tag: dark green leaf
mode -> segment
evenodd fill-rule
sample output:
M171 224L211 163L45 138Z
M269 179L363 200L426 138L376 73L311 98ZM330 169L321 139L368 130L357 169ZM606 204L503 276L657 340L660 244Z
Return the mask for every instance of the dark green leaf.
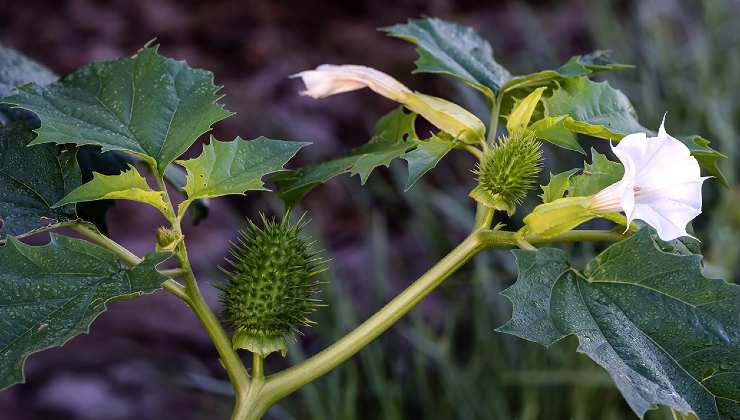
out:
M314 188L341 174L348 173L355 175L360 175L361 183L364 184L372 171L379 166L388 166L392 160L403 156L405 152L415 146L415 142L394 142L376 138L368 143L352 150L344 157L314 165L306 166L300 169L279 174L271 178L270 182L277 184L280 198L289 205L295 204L306 194Z
M571 57L567 62L557 69L553 70L545 70L530 74L512 77L505 84L502 89L507 92L513 92L520 89L532 89L539 86L554 86L555 82L560 82L566 79L582 76L586 76L593 73L604 71L622 70L631 68L634 66L616 63L611 60L609 51L598 50L583 56L579 55Z
M575 334L580 340L579 349L607 370L629 404L639 416L660 403L683 412L694 411L701 420L735 419L740 412L740 324L740 286L704 277L701 271L701 256L672 254L660 250L647 228L631 238L611 246L581 271L571 268L564 251L545 247L537 251L514 251L519 269L518 281L504 293L514 304L513 318L498 330L548 346L568 335Z
M52 235L51 242L44 246L30 246L10 238L5 246L0 247L0 287L3 291L0 301L0 311L2 322L0 330L0 390L23 381L23 364L29 355L51 347L62 345L75 336L87 332L92 321L106 309L107 303L114 299L131 297L156 291L167 278L156 271L155 266L167 258L168 254L155 254L148 256L141 264L128 269L111 253L103 248L81 240Z
M622 179L624 175L624 168L622 164L618 162L611 161L603 154L601 154L592 148L592 164L584 163L584 168L581 174L570 178L571 183L568 189L568 195L572 197L579 196L588 196L596 193L608 186Z
M50 207L79 185L80 173L76 163L75 150L60 152L57 146L47 144L27 147L33 136L32 132L21 123L14 123L9 126L0 126L0 241L8 235L17 236L77 218L73 205L56 208Z
M405 112L403 107L398 107L380 119L374 128L372 139L367 143L352 150L344 157L282 173L272 177L269 181L278 184L279 196L287 205L291 206L298 202L302 197L314 188L341 174L348 173L360 176L363 185L374 169L380 166L387 166L395 159L401 157L416 145L416 135L414 125L417 114Z
M34 61L14 50L0 45L0 98L11 94L12 90L15 86L31 82L40 85L44 85L51 83L58 78L53 72ZM7 107L0 105L0 124L5 124L11 121L22 121L27 122L29 126L34 128L38 126L38 122L32 114L19 110L12 110Z
M566 126L573 131L605 139L619 140L626 134L649 131L638 122L636 113L628 98L621 91L614 89L606 82L594 82L584 77L564 80L558 89L554 90L552 96L543 99L546 115L555 117L560 116L570 117L565 121Z
M156 164L160 173L193 143L197 137L209 130L212 124L231 115L217 102L221 96L210 72L190 68L183 62L159 56L156 47L145 47L133 57L89 65L53 84L46 86L31 84L20 87L16 95L3 100L3 102L31 111L39 117L42 123L32 144L49 143L67 143L100 145L103 151L114 150L126 151Z
M571 169L571 170L559 173L554 175L550 172L549 183L546 185L542 185L541 188L543 192L540 196L545 204L563 197L570 186L571 178L579 169Z
M407 183L405 187L405 191L410 190L422 176L435 167L449 152L455 148L455 142L451 139L438 136L434 136L429 139L417 142L417 148L407 153L402 158L408 162L408 172L409 174Z
M395 25L380 29L389 35L409 41L417 45L418 58L415 72L424 73L436 73L449 75L465 82L484 93L489 99L493 99L501 87L511 76L509 72L494 60L492 49L489 43L478 35L472 28L435 18L424 18L420 19L410 19L407 23Z

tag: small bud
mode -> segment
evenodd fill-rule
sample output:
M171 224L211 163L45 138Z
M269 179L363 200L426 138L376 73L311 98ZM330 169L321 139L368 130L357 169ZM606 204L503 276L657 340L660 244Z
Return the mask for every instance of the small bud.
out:
M161 226L156 230L156 238L157 242L156 251L173 251L179 243L183 236L172 229Z
M541 170L541 145L536 139L534 133L528 130L516 130L507 137L501 138L484 156L476 171L478 178L478 185L469 195L479 202L494 209L506 211L510 215L514 213L516 205L520 204L533 184Z
M281 222L262 218L263 226L259 227L250 221L240 233L237 243L232 246L231 254L233 259L226 259L232 270L224 270L228 279L220 286L221 292L220 299L224 306L223 317L235 330L232 342L235 349L241 348L265 356L279 350L284 356L287 351L286 339L292 339L300 327L312 325L308 317L320 304L316 296L319 282L314 277L326 268L326 260L320 257L300 235L305 223L301 220L291 225L286 215Z
M551 238L574 229L577 226L598 216L599 215L589 208L591 197L567 197L558 199L538 206L528 215L524 218L524 222L529 233L535 234L543 238Z

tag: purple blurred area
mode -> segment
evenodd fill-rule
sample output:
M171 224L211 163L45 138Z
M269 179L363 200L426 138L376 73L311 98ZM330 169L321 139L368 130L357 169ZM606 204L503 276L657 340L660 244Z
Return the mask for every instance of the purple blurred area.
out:
M376 28L422 15L436 16L472 25L492 43L498 60L517 74L562 62L570 55L594 50L583 13L585 1L546 2L422 0L304 1L225 1L131 0L0 1L0 40L63 75L89 62L128 56L155 37L162 53L212 71L224 87L226 107L237 115L217 125L213 134L221 140L262 136L314 142L292 164L303 164L333 157L366 141L375 120L394 105L365 91L316 102L298 95L299 83L288 76L323 63L350 63L371 65L392 74L414 88L451 99L464 97L464 92L443 79L427 75L411 76L415 54L412 46L377 33ZM75 338L65 346L32 356L27 363L27 383L0 393L0 420L180 419L227 418L232 401L217 392L203 392L208 383L194 386L195 378L226 378L210 343L195 319L178 300L162 292L124 303L116 303L93 324L90 334ZM335 261L334 269L357 295L360 306L368 278L368 213L383 212L392 228L405 225L413 215L392 187L390 171L382 170L373 175L378 198L361 192L357 178L339 177L309 195L304 206ZM215 267L222 260L243 216L254 217L258 211L280 212L277 200L267 193L251 193L247 196L212 201L210 217L198 226L186 228L194 265L210 303L217 307L216 291L207 283L220 277ZM164 222L157 213L142 206L123 202L109 213L110 235L142 256L152 248L154 228ZM399 289L437 258L439 254L398 228L388 242L398 245L391 258L404 262L389 281ZM471 182L468 157L458 156L440 166L427 182L457 181L463 195ZM546 31L550 55L537 54L524 61L516 52L531 31ZM531 27L526 17L534 10L549 25ZM464 229L448 220L439 221L450 226L449 242L461 235ZM197 154L201 146L198 142L187 154Z

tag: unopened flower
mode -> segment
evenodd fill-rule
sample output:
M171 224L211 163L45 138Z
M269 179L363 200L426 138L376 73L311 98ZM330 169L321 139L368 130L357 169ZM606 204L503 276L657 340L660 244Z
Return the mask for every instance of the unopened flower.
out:
M666 133L663 121L657 137L647 137L645 133L630 134L622 139L612 150L624 166L625 171L622 179L594 195L588 206L590 210L599 213L625 212L628 222L639 219L655 228L660 238L667 241L683 236L689 236L685 229L687 224L701 213L702 198L701 189L705 177L701 177L699 164L684 144Z
M460 139L474 143L483 139L485 127L481 121L474 115L458 105L443 99L414 92L390 75L369 67L357 65L334 65L324 64L313 70L304 71L291 76L301 78L307 88L299 93L317 99L323 98L336 94L367 88L389 99L402 104L412 111L421 115L438 128Z
M413 92L390 75L369 67L358 65L337 65L326 64L318 66L315 70L303 71L290 77L300 77L307 88L299 93L302 95L309 96L315 99L321 99L332 95L361 89L366 87L381 95L397 102L403 102L405 96Z

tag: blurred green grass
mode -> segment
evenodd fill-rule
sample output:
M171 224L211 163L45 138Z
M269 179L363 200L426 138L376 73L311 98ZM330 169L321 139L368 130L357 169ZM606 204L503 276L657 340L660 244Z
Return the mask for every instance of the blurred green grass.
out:
M498 293L513 282L516 274L510 254L504 250L484 253L443 285L435 295L350 361L269 411L267 419L522 419L635 419L604 371L576 351L577 341L571 337L549 349L492 331L510 316L510 305ZM700 133L713 141L713 146L729 156L721 166L733 188L725 189L709 181L705 190L705 213L694 226L706 249L708 273L730 279L737 279L740 253L740 192L738 185L740 150L737 143L740 120L740 33L735 25L740 17L740 3L730 0L706 1L650 1L625 4L614 0L597 0L583 4L595 46L613 49L618 60L638 65L636 70L607 76L611 83L627 92L646 127L657 127L664 112L668 111L668 130L677 133ZM368 214L368 242L372 274L361 305L356 303L357 295L342 278L327 278L323 296L330 306L317 313L318 326L311 330L307 339L291 347L288 358L295 363L341 337L389 299L399 286L388 282L392 270L410 271L390 256L396 246L389 232L395 226L389 212L374 210L373 200L415 211L403 226L433 256L440 256L451 247L455 235L447 233L451 225L464 233L473 216L464 199L467 190L452 177L436 176L436 186L423 183L405 195L398 194L406 177L402 167L393 165L389 181L377 176L369 184L370 194L356 193ZM511 62L555 66L559 61L549 50L542 28L548 26L548 17L522 5L517 16L532 29L525 34L520 56L513 56ZM553 171L580 165L580 157L550 149ZM572 246L575 261L585 261L599 251L589 244ZM673 419L667 409L649 412L647 419ZM321 226L314 226L314 235L320 235Z

